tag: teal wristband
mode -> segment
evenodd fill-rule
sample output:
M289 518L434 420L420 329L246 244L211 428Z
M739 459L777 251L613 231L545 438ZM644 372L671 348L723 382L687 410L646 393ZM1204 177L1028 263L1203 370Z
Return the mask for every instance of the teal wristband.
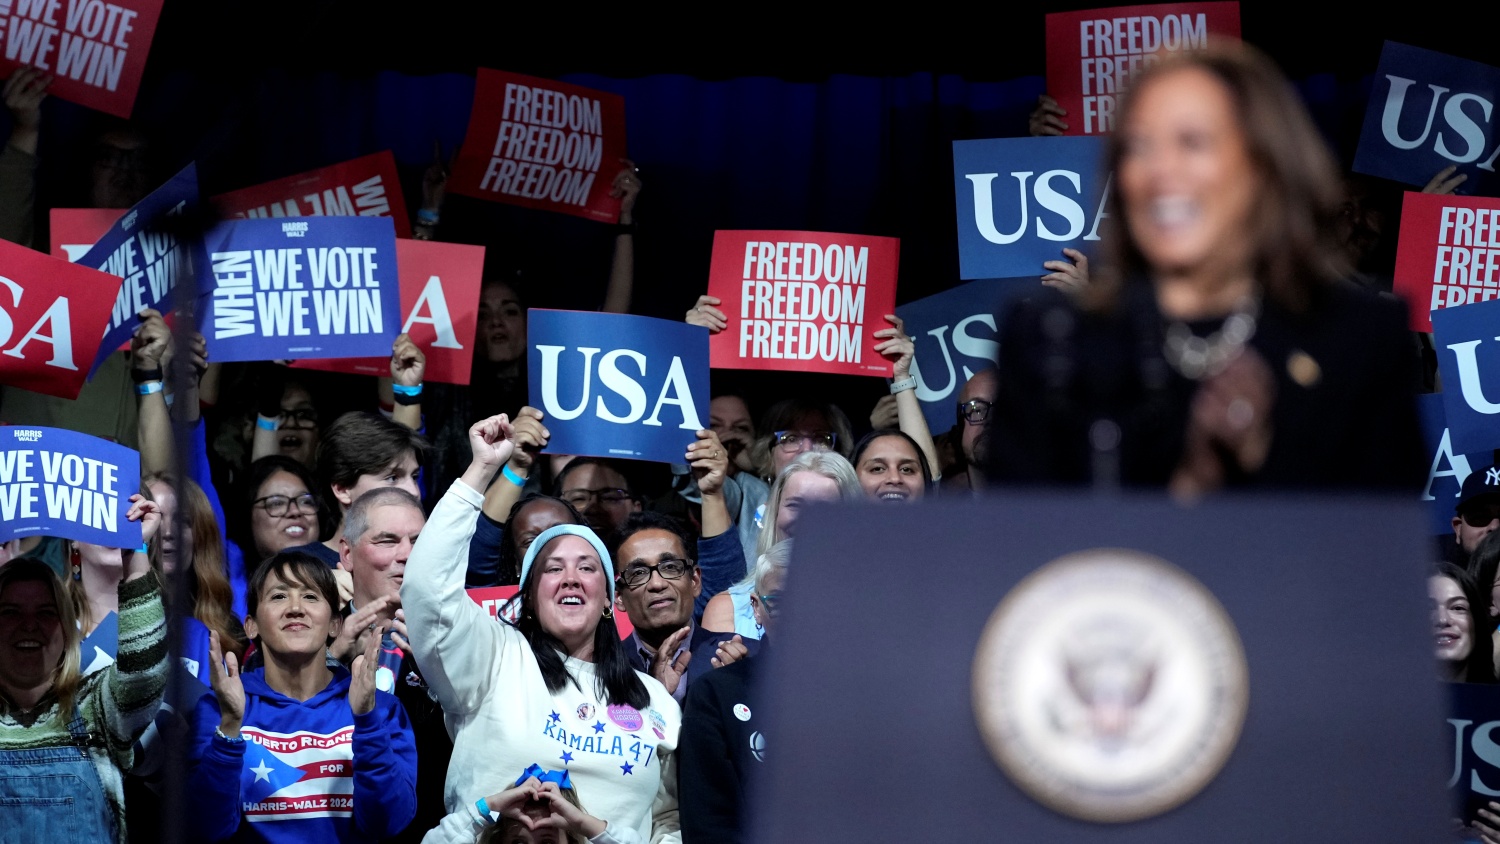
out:
M477 800L475 805L479 812L480 816L484 819L486 823L494 823L494 817L484 798L481 798Z
M164 388L162 381L149 381L136 385L135 389L139 396L146 396L157 393L162 392Z
M143 542L137 550L136 548L136 553L149 554L149 544L143 541Z
M416 385L410 386L392 383L393 392L397 395L412 397L416 397L421 395L424 386L420 383Z
M503 465L502 474L505 479L518 487L524 487L526 483L526 479L513 472L507 463Z
M257 428L268 431L277 431L279 424L278 419L274 418L257 415L256 424Z

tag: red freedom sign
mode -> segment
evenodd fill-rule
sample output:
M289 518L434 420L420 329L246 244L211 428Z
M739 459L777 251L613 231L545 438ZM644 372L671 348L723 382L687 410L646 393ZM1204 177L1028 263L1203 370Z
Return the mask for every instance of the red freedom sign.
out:
M78 396L103 337L123 278L73 264L0 240L0 383L70 400Z
M408 334L426 356L425 382L469 384L484 259L484 246L398 239L396 243L401 307L405 316L401 331ZM364 375L385 376L390 374L389 358L346 358L298 361L293 367Z
M165 0L0 0L0 75L8 76L20 66L32 66L55 77L48 91L55 96L122 118L128 118L132 111L154 33Z
M128 209L75 209L55 208L50 211L50 254L54 257L71 262L81 259Z
M1412 331L1432 332L1432 311L1500 298L1500 199L1450 196L1408 192L1404 194L1393 289L1408 303Z
M720 231L715 233L708 292L719 299L729 322L725 330L710 338L710 366L717 368L819 372L839 374L892 376L892 363L874 352L873 332L890 326L883 317L894 313L900 240L888 237L789 231Z
M619 220L619 200L609 196L615 171L626 152L624 99L620 96L552 80L480 68L467 135L453 168L447 188L454 193L609 222Z
M1201 2L1117 7L1046 15L1046 45L1047 91L1067 113L1063 120L1070 125L1065 135L1107 134L1113 130L1117 98L1127 90L1134 74L1169 54L1205 49L1211 37L1240 38L1239 2Z
M466 590L470 598L493 617L499 618L499 613L504 604L518 593L518 586L477 587ZM620 636L622 640L627 639L633 631L633 626L625 612L617 607L614 614L614 620Z
M410 238L411 229L393 156L388 150L269 182L226 193L212 198L211 203L224 217L255 218L322 216L375 216L392 218L399 238Z

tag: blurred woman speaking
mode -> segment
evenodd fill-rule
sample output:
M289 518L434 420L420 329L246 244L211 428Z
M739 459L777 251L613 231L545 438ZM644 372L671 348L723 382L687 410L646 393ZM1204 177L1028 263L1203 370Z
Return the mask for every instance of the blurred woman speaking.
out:
M1058 292L1013 309L1002 328L999 392L992 417L991 473L997 481L1163 486L1187 498L1225 486L1415 488L1424 468L1413 391L1418 369L1401 305L1352 289L1337 231L1341 187L1332 159L1295 91L1268 59L1244 44L1225 44L1158 63L1140 75L1122 106L1107 155L1114 178L1113 221L1096 281L1073 302Z

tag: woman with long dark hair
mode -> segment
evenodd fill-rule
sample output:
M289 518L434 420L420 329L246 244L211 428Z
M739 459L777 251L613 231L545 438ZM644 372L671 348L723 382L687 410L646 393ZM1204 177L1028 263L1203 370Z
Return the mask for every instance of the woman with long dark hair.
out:
M1487 631L1485 604L1480 590L1466 570L1449 562L1436 563L1428 579L1429 595L1431 599L1435 655L1438 661L1440 678L1451 682L1494 683L1493 646Z
M1218 44L1205 51L1180 54L1142 71L1119 107L1117 130L1109 139L1107 166L1114 175L1113 207L1101 266L1077 301L1051 290L1012 310L1001 327L998 395L991 415L990 474L999 483L1060 483L1165 487L1186 498L1225 486L1411 488L1425 475L1414 396L1418 367L1401 305L1353 288L1340 234L1341 184L1331 156L1292 86L1269 60L1245 44Z
M519 619L515 624L496 621L463 593L468 550L485 488L515 447L508 418L503 414L477 422L468 432L473 462L437 504L408 560L401 596L414 654L435 697L443 707L455 745L444 791L448 814L428 842L471 842L492 816L482 802L529 765L565 766L585 800L584 811L607 822L610 831L654 841L679 841L673 761L681 711L658 681L632 670L613 618L615 576L611 557L597 536L585 525L560 524L543 531L528 548L520 566Z

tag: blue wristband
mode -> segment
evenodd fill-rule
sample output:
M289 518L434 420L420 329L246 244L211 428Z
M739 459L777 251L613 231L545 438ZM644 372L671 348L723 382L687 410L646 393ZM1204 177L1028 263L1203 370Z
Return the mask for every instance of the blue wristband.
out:
M505 479L518 487L524 487L526 483L526 479L513 472L507 463L503 465L502 474Z
M480 798L475 803L477 810L486 823L494 823L495 819L484 798Z
M137 550L136 548L136 553L149 554L149 544L144 541L143 542Z
M269 431L274 431L278 430L279 422L277 418L266 417L262 415L257 415L256 424L259 429Z
M419 223L427 225L438 225L440 218L438 212L425 208L417 210L417 219Z
M136 385L135 389L139 396L146 396L157 393L162 392L164 388L162 381L149 381Z
M423 384L419 384L412 386L407 386L393 383L392 387L394 394L411 397L416 397L421 395L423 388Z

